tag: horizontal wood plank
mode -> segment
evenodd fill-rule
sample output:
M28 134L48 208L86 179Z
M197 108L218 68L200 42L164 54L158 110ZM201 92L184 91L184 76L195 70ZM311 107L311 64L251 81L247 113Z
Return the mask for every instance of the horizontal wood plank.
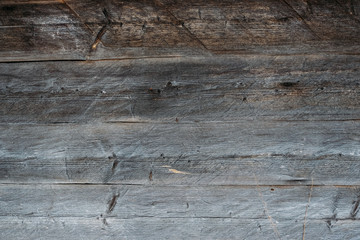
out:
M274 221L298 220L295 222L302 222L304 218L306 207L309 203L306 219L311 220L335 221L340 220L359 220L356 204L359 200L360 190L356 187L287 186L195 186L191 187L187 186L126 185L114 185L110 186L100 185L36 185L28 184L24 185L0 184L1 193L0 202L0 216L35 217L55 217L114 218L120 219L145 218L223 218L246 219L262 219L267 220L270 215Z
M9 125L0 125L0 139L2 148L0 153L1 163L1 182L85 182L104 183L111 182L142 183L150 181L150 171L154 182L167 182L171 184L212 184L216 185L229 184L239 185L244 184L309 184L312 177L316 184L329 184L346 185L359 184L357 173L359 157L359 121L241 121L233 123L205 122L190 124L175 123L171 124L153 123L119 123L97 124Z
M71 59L103 59L110 58L162 56L176 55L187 56L191 55L204 56L219 54L266 53L277 54L297 54L321 52L359 54L359 30L360 22L359 13L360 5L358 1L351 1L351 5L342 1L314 1L310 3L298 0L266 1L224 1L220 4L216 1L187 1L186 4L175 1L160 0L148 1L121 1L123 2L93 0L89 1L68 0L50 1L1 1L0 6L0 15L2 19L0 30L0 61L25 61Z
M307 236L322 239L344 236L351 239L358 234L358 210L359 188L315 187L288 187L284 188L272 187L182 187L131 186L71 185L0 185L1 222L0 226L2 236L22 236L26 235L31 239L35 239L40 236L52 238L57 234L62 238L70 237L82 233L91 233L91 237L119 237L139 239L144 237L153 238L160 235L166 237L182 237L218 238L222 239L225 235L231 238L262 238L267 239L282 238L287 239L300 238L303 234L303 226L305 220L305 232Z
M169 122L175 123L176 118L179 122L210 121L237 121L242 119L311 120L352 120L360 119L359 70L360 58L356 56L330 56L325 55L303 56L248 56L242 57L195 58L181 58L147 59L116 61L63 62L0 64L0 71L3 75L0 91L0 123L51 123L64 122L81 123L122 121Z
M292 221L282 222L277 224L277 231L272 227L268 220L236 219L224 219L202 218L187 219L181 218L150 218L128 219L124 220L120 219L107 219L105 224L100 220L93 218L82 218L70 217L52 218L48 217L40 218L29 218L5 217L0 219L0 237L6 237L11 236L15 238L22 238L26 235L26 239L55 239L64 240L73 239L74 235L78 239L137 239L159 239L159 236L164 238L173 239L184 239L188 238L205 239L222 239L226 238L233 239L251 239L255 240L260 239L301 239L303 234L303 223ZM325 221L308 220L305 233L306 239L313 237L320 240L333 239L351 239L356 240L359 233L359 221L345 220L339 220L330 227Z

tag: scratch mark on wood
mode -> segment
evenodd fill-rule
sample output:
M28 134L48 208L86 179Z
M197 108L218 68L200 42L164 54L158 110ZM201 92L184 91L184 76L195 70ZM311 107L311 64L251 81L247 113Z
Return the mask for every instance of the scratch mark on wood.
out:
M359 195L358 198L353 204L352 211L351 209L350 215L352 219L355 219L356 216L359 211L360 197Z
M294 12L298 19L299 20L301 21L308 30L310 32L319 40L321 40L321 37L310 27L302 16L286 1L288 0L282 0L282 1L290 10Z
M186 27L184 22L179 20L173 13L160 2L157 0L154 2L160 7L166 10L166 11L174 21L177 28L180 23L182 27L190 37L200 45L203 49L208 50L208 49L204 43L195 35Z
M255 36L249 29L246 25L243 24L241 20L233 19L232 20L232 21L236 21L236 25L237 24L242 27L247 35L249 35L249 36L252 40L253 41L256 43L259 43L259 41ZM227 24L227 21L225 21L225 28Z
M312 183L310 189L309 195L308 202L306 206L304 218L303 229L303 234L302 239L305 240L305 235L306 225L306 221L308 210L311 200L312 193L314 184L313 180L313 176L312 178Z
M170 172L178 174L190 174L190 173L182 171L181 171L174 169L169 169Z
M108 211L106 212L111 213L115 207L117 203L117 200L120 195L118 194L117 194L113 196L110 202L108 207Z
M180 160L182 158L183 154L182 154L171 164L176 164L176 162Z
M65 165L65 169L66 175L69 180L71 179L69 173L68 165L67 160L67 158L64 159Z
M64 4L75 17L79 19L81 23L83 23L86 28L93 34L95 33L90 27L87 23L85 23L77 12L64 0L57 0L61 3Z
M334 199L332 210L333 215L332 218L333 219L335 220L337 216L337 210L340 197L341 197L340 192L341 191L338 191Z
M330 231L331 231L331 230L333 226L332 220L333 221L337 221L337 211L339 200L341 197L341 193L338 189L336 196L334 198L332 209L332 213L333 213L332 217L328 219L326 219L326 222L325 220L327 226Z
M276 222L274 222L270 214L269 213L267 206L267 203L266 203L262 194L260 190L259 182L257 177L254 173L253 175L256 182L256 189L257 191L264 208L264 211L267 216L274 231L274 232L278 238L279 239L281 239L279 232L277 228L277 226Z

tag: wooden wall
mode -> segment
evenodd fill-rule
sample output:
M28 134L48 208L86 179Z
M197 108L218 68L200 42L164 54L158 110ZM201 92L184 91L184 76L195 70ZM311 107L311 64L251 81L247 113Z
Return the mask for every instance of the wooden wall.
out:
M359 239L360 230L360 120L360 0L311 0L205 1L147 0L129 1L106 0L2 0L0 4L0 239L328 239Z

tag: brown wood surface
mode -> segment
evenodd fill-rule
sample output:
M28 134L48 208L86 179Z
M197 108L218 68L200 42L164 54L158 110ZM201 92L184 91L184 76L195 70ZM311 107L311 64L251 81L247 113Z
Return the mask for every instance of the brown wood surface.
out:
M0 4L0 239L359 239L360 177L360 0L308 0L206 1L144 0L140 1L94 0L2 0Z

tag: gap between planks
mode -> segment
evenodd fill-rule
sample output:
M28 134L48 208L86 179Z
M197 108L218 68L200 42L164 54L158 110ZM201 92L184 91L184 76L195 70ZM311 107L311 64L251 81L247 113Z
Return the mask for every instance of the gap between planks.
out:
M298 188L310 187L313 188L336 188L355 189L360 188L360 184L352 185L334 185L312 184L305 184L301 185L297 184L287 184L281 185L277 184L273 185L255 184L252 185L248 184L240 185L242 184L234 185L236 184L214 185L198 184L194 185L184 184L168 184L170 185L163 184L143 183L145 184L117 183L88 183L74 182L64 183L66 182L58 183L36 182L18 182L8 183L4 182L0 184L0 188L3 186L16 186L14 185L23 186L89 186L87 187L96 186L123 186L154 187L158 187L193 188L201 187L214 188L220 188L224 187L229 188L269 188Z
M4 60L0 59L0 63L12 63L16 64L23 63L35 63L58 62L85 62L83 63L92 62L104 62L108 61L110 62L138 60L155 59L179 59L190 60L203 59L224 58L236 58L273 57L299 57L303 56L305 57L326 56L330 57L335 56L337 57L342 56L360 56L360 52L326 52L326 51L315 53L291 53L287 54L259 53L243 53L239 52L225 53L214 51L211 56L202 55L194 56L176 55L154 56L131 57L117 58L109 58L89 59L83 58L73 59L43 59L31 60L33 59L25 60L20 59L18 60Z

